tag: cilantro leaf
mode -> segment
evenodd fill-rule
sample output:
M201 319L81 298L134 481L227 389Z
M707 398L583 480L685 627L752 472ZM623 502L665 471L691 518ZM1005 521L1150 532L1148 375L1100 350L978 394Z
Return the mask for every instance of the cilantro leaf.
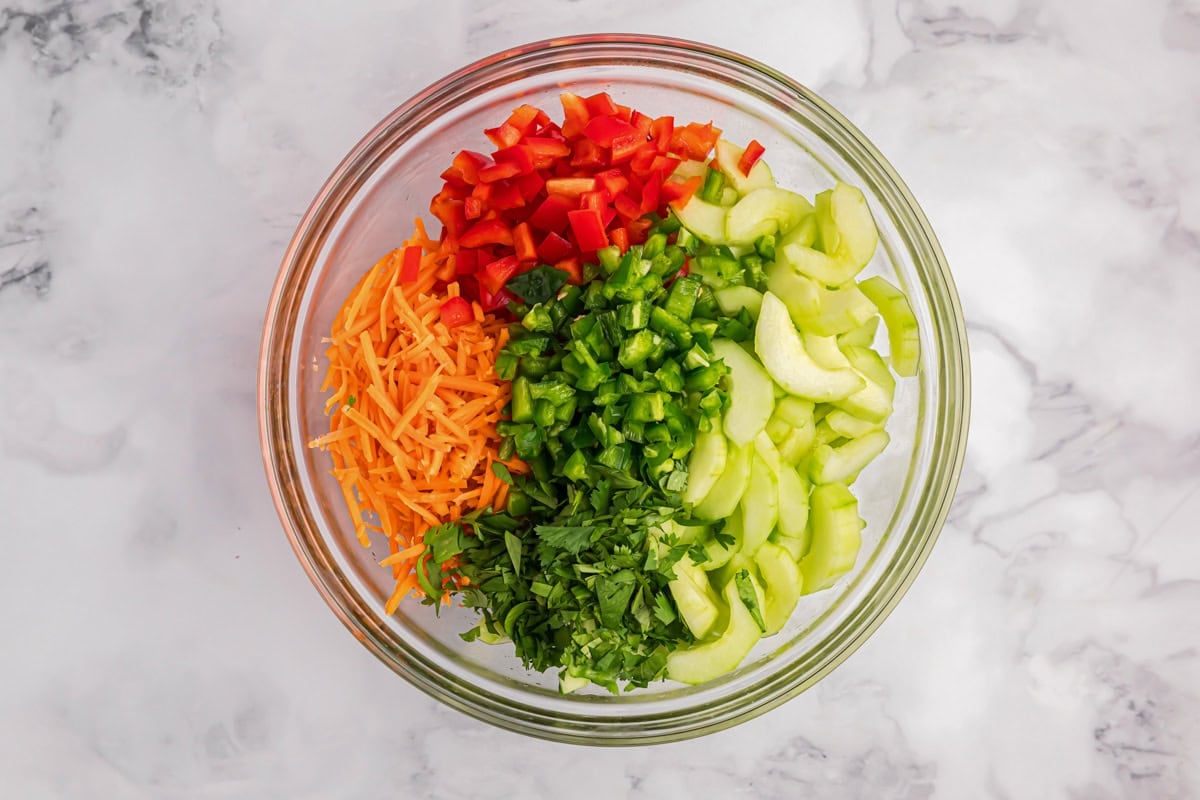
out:
M511 531L504 531L504 543L515 574L519 577L521 570L522 541Z
M677 615L669 599L665 593L659 593L655 595L655 601L654 614L659 621L666 625L668 625L676 620Z
M599 608L601 624L610 629L619 629L626 609L636 586L634 573L627 568L610 575L597 577L595 586Z
M736 573L734 577L738 595L761 631L765 632L766 628L758 598L758 594L748 571L744 569Z
M541 265L529 271L514 277L507 282L506 287L528 303L542 303L556 296L559 290L565 283L569 277L566 272L547 265Z
M535 527L535 531L545 545L576 555L590 544L592 536L600 527L592 525L568 526L539 525Z
M447 523L429 529L425 534L424 540L435 561L442 564L461 553L475 542L467 538L460 524L454 523Z

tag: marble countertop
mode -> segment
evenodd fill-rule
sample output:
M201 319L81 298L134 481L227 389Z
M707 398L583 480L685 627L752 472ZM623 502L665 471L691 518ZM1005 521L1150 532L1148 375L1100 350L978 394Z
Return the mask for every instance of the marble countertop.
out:
M0 592L0 798L379 798L688 797L1154 799L1200 797L1200 402L1200 317L1200 2L1196 0L890 0L653 4L632 0L433 3L193 0L0 0L0 525L7 552ZM418 88L467 61L515 43L562 33L624 29L704 39L771 63L825 95L881 146L926 209L951 261L969 323L975 397L969 455L954 512L923 574L885 625L854 657L811 691L760 719L703 740L642 750L602 751L543 743L492 729L438 705L390 673L349 637L296 566L265 488L256 428L255 383L261 318L282 250L309 198L362 132Z

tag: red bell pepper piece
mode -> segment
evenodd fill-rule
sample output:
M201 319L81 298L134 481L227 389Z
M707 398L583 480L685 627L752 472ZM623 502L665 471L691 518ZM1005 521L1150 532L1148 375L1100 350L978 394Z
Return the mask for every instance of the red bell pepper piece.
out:
M420 270L422 253L422 248L418 246L408 246L403 250L402 259L402 264L399 278L401 283L410 283L414 282L418 279Z
M504 148L517 144L523 134L521 130L513 126L506 122L495 128L485 129L484 133L493 143L498 148Z
M648 233L653 223L649 217L644 216L637 219L631 220L626 226L630 239L631 245L644 243L648 237Z
M601 224L604 229L608 228L617 215L615 210L610 206L606 206L600 211L601 215Z
M650 168L651 172L659 172L661 175L670 176L681 163L680 159L670 157L661 155L657 155L651 163Z
M629 121L631 125L637 129L646 137L650 135L653 119L639 111L634 110Z
M484 204L482 200L477 197L474 196L466 198L463 202L463 206L464 214L467 220L476 220L482 216Z
M442 322L449 328L454 328L474 320L474 312L470 305L462 296L450 298L440 306L439 312Z
M578 258L572 257L560 261L554 264L555 268L568 274L567 282L574 285L582 285L583 281L582 267Z
M561 130L563 135L568 139L572 139L581 134L591 115L585 100L577 95L569 92L559 94L564 113L564 120Z
M617 116L619 113L619 107L606 92L602 92L588 97L584 101L590 115L593 116L603 115L610 116Z
M477 222L459 236L459 244L463 247L477 247L487 244L493 244L512 245L512 235L507 225L497 219L485 219Z
M593 208L570 211L567 215L575 241L580 250L585 252L598 250L609 245L602 214Z
M553 178L546 181L545 188L550 195L561 195L567 197L579 197L585 193L595 191L596 187L596 179L589 177L578 177L576 178Z
M472 185L478 182L478 170L492 165L492 160L484 155L473 151L462 150L454 158L452 164L461 174L464 181Z
M615 164L632 159L646 143L645 135L635 129L631 133L619 135L612 140L611 149L610 163ZM646 147L653 151L653 146Z
M546 232L561 232L568 224L568 212L578 207L577 200L560 195L550 194L529 217L528 221L532 228Z
M610 197L614 197L620 193L626 190L629 185L628 177L618 168L614 168L596 174L595 179L598 186L609 193Z
M519 266L518 257L509 255L491 262L476 274L480 287L494 294L502 290L509 279L516 274Z
M529 224L525 221L513 226L512 234L514 251L517 259L522 262L532 261L537 258L537 254Z
M469 190L471 184L465 180L462 171L452 165L442 172L440 176L447 186L458 188L465 188Z
M575 142L570 166L597 168L608 164L608 155L602 147L589 139L583 138Z
M622 255L630 248L630 243L628 231L622 227L616 227L610 233L610 238L613 244L617 246Z
M518 165L512 162L502 162L480 170L479 174L479 178L482 183L491 183L500 180L511 178L522 174L522 168Z
M738 162L737 167L742 174L748 176L755 163L759 160L765 151L765 148L756 140L752 140L746 147Z
M583 193L580 197L579 208L589 208L602 213L609 203L609 198L606 192L602 190L597 190Z
M526 135L531 129L548 121L548 116L536 107L524 103L512 112L506 123L519 131L522 136Z
M588 123L583 131L584 136L593 142L604 147L611 147L615 138L638 134L638 130L628 123L612 116L595 116Z
M475 273L478 267L478 251L471 249L460 249L455 255L455 274L461 276Z
M498 292L493 293L480 285L479 291L481 308L485 311L493 311L507 307L508 303L517 300L516 296L506 289L502 289Z
M668 180L661 185L660 198L667 201L673 208L682 208L701 187L703 181L701 177L695 176L683 182Z
M613 206L619 215L627 221L635 219L645 213L643 210L643 205L625 193L620 193L613 199Z
M711 122L704 124L690 123L682 128L676 128L671 138L670 151L683 154L690 158L697 160L706 160L709 152L715 145L721 134L721 130L714 127Z
M527 174L533 171L535 167L533 158L529 148L522 144L519 144L496 151L493 155L497 163L513 163L519 168L519 175Z
M443 192L434 197L430 205L430 211L442 224L449 235L457 237L466 229L467 224L462 201L454 198Z
M528 202L534 199L545 186L545 179L539 173L535 171L516 180L516 184L523 198Z
M642 214L653 212L658 210L661 200L662 173L657 172L653 172L645 184L642 192L640 209Z
M654 160L659 157L656 147L653 143L647 143L639 147L630 160L629 168L636 174L645 176L652 171Z
M500 181L489 185L493 187L491 198L491 207L500 210L507 210L524 206L526 201L516 181Z
M555 160L571 155L573 149L564 141L557 138L527 136L521 140L521 145L526 148L532 157L536 168L543 169L551 166Z
M536 252L538 257L544 262L553 264L572 255L575 250L570 242L555 232L549 232L538 246Z
M651 124L650 135L655 144L658 153L663 154L668 152L674 128L674 118L671 116L664 116L655 119Z
M633 111L631 107L619 104L616 104L616 111L615 116L625 122L630 122Z

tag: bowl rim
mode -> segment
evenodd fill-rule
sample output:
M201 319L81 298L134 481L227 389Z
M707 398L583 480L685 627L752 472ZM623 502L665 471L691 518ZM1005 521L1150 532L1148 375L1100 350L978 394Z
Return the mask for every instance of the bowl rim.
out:
M941 532L955 494L967 446L970 403L970 370L966 328L957 292L944 255L928 219L890 163L860 131L816 93L767 65L730 50L694 41L653 35L602 33L544 39L509 48L472 62L425 87L384 117L341 160L311 202L286 249L267 307L259 361L257 400L260 442L272 500L291 546L308 577L336 616L372 654L423 692L478 719L515 732L560 742L613 746L657 743L689 738L725 729L760 715L805 691L842 663L870 637L899 602L918 575ZM700 703L686 708L682 717L673 711L622 716L620 736L601 732L615 723L583 713L550 714L532 705L504 699L473 685L457 682L420 657L398 653L382 646L379 626L369 616L359 617L330 586L327 578L339 579L340 573L321 553L312 551L297 528L292 509L305 505L290 476L296 464L289 439L291 430L286 387L278 384L291 360L291 328L281 324L281 303L293 287L295 271L312 249L313 231L327 221L321 216L345 194L349 175L371 171L373 163L362 163L381 137L432 99L454 90L457 85L501 66L539 53L576 51L621 45L649 50L680 51L750 71L818 108L861 153L909 215L932 262L927 266L939 279L933 288L942 308L930 309L941 328L939 360L958 364L952 375L940 374L940 396L953 396L952 408L938 409L947 419L933 430L955 433L940 448L932 468L941 478L929 482L938 491L922 499L913 519L922 518L926 533L884 601L872 607L870 617L839 639L835 650L816 671L786 680L788 672L767 675L748 686L742 696L722 699L723 706L737 705L714 719L705 715L713 708Z

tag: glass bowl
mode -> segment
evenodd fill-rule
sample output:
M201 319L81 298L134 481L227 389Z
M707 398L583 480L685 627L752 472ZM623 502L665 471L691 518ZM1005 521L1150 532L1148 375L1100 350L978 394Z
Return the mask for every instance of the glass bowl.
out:
M259 379L261 437L271 491L294 550L315 586L345 625L380 660L421 690L474 717L522 733L560 741L606 745L654 743L696 736L747 720L806 690L848 657L876 629L915 578L943 525L958 479L965 447L969 399L967 342L959 303L943 254L924 215L894 170L861 133L814 93L768 67L734 53L691 42L654 37L603 35L541 41L485 58L433 84L386 117L345 157L313 201L286 251L266 316ZM878 223L881 245L865 274L883 274L907 291L920 327L922 351L918 378L899 381L889 449L866 470L854 487L867 525L857 566L832 589L805 597L785 630L761 642L736 672L694 688L666 682L616 697L597 689L561 696L554 675L527 672L508 647L462 642L457 635L474 624L474 612L405 602L393 617L383 613L392 585L390 570L376 566L388 547L364 548L357 541L327 456L305 444L328 429L320 389L324 373L322 340L347 292L376 259L404 240L440 185L439 175L460 148L487 149L482 129L496 125L520 102L555 110L564 87L582 95L602 91L651 115L672 114L679 121L714 121L734 142L761 141L780 185L811 196L840 179L862 188Z

